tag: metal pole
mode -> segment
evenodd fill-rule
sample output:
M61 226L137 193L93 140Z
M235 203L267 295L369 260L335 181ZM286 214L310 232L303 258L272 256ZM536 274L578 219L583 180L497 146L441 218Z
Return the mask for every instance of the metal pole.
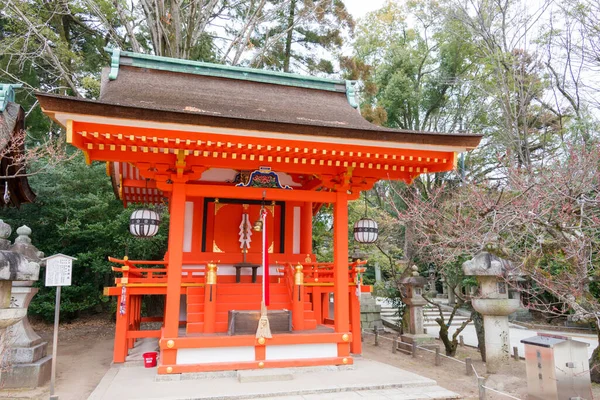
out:
M51 368L52 366L50 389L50 400L58 400L58 395L55 395L56 367L57 352L58 338L58 331L60 308L61 290L61 286L57 286L56 292L55 313L54 328L53 339L52 362Z

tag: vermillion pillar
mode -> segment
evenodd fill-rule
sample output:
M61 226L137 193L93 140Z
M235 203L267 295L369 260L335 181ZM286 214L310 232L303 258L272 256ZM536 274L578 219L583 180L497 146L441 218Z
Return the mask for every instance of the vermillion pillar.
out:
M333 214L334 220L333 228L334 246L334 311L335 331L341 333L349 333L349 298L348 294L349 290L348 253L348 201L346 192L337 192L336 201ZM340 343L338 346L338 357L344 357L349 355L349 343Z
M302 221L301 225L302 229L301 244L301 253L305 255L312 254L312 221L313 217L312 212L312 202L304 202L301 212L301 219Z
M351 352L354 354L361 354L362 352L361 330L360 311L360 303L359 299L360 293L356 293L353 291L349 293L350 305L350 314L352 329L352 333Z
M113 363L124 363L128 353L127 336L129 315L128 314L129 308L131 307L129 294L126 292L118 298L116 317L116 329L113 356Z
M170 221L168 246L167 285L166 302L164 338L176 338L178 335L179 324L180 298L182 274L183 243L184 239L184 225L185 213L186 187L185 183L174 182L173 185L172 195L170 201ZM161 356L162 364L175 364L176 360L176 350L172 350L164 349Z

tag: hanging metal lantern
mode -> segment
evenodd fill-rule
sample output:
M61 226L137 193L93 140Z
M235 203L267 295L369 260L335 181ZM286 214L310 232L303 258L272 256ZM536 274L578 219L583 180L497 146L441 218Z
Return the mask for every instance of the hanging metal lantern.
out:
M159 226L160 222L160 217L158 213L154 211L146 209L141 209L133 212L130 218L130 230L131 234L137 237L151 237L155 236L158 231Z
M370 218L364 217L357 221L354 225L354 238L356 242L368 244L373 243L377 240L378 236L378 226L376 222Z

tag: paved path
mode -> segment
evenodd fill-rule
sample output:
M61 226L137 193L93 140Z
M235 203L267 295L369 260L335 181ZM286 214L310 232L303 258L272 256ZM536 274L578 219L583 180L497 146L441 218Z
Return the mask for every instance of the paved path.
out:
M210 399L215 400L261 398L261 399L300 400L384 399L405 400L442 399L451 399L460 398L457 394L437 386L435 381L389 365L366 359L356 359L353 369L342 369L327 367L321 367L292 370L293 379L265 382L247 382L241 383L235 375L223 376L214 376L202 379L190 374L168 376L170 380L156 379L156 368L131 367L111 368L107 373L88 400L123 400L144 399L181 400ZM281 370L273 370L277 374L282 374ZM266 373L270 370L261 370Z

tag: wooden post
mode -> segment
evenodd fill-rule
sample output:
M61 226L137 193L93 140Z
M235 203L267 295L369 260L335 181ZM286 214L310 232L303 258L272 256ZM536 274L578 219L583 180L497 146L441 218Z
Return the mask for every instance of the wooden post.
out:
M334 247L334 314L335 332L340 333L349 333L349 295L348 244L348 197L345 189L340 191L336 192L336 200L333 213L334 221L333 225ZM349 355L350 346L346 343L338 343L338 357L345 357Z
M464 339L463 335L459 335L459 345L462 347L464 347Z
M486 398L485 388L484 386L485 382L485 378L481 377L478 377L479 396L479 400L485 400Z
M316 320L319 325L323 323L322 307L322 303L323 297L321 290L317 287L312 287L312 299L314 315Z
M321 314L322 320L330 318L330 314L329 310L330 304L330 292L326 291L325 292L321 292Z
M374 335L375 339L374 342L374 346L378 346L379 345L378 338L378 331L376 327L374 329Z
M439 347L436 347L435 350L435 364L436 366L440 366L441 364L440 350Z
M471 376L473 374L472 361L469 357L465 359L466 373L467 376Z
M392 341L392 353L396 353L397 352L397 348L398 344L397 341L397 337L394 337Z
M217 266L213 263L209 263L206 270L204 294L205 295L204 304L204 333L214 333L216 324L216 310L217 288Z
M362 344L359 337L361 332L361 326L360 303L359 299L356 293L354 287L351 287L347 296L349 297L350 309L350 316L349 316L351 323L352 341L350 347L351 353L356 354L362 354Z
M167 283L165 317L165 324L163 332L164 338L177 338L179 327L180 297L182 274L181 276L183 255L184 227L185 215L186 185L182 182L174 182L170 202L170 220L168 246ZM161 354L161 364L165 365L176 364L176 350L168 349L164 349Z
M293 295L292 304L292 325L294 331L303 330L304 328L304 279L303 266L299 264L295 266L294 279Z
M412 343L412 348L411 350L412 354L412 358L416 358L417 348L417 344L414 340Z
M513 353L514 359L515 361L519 361L519 354L518 347L514 346L516 347L513 347Z

